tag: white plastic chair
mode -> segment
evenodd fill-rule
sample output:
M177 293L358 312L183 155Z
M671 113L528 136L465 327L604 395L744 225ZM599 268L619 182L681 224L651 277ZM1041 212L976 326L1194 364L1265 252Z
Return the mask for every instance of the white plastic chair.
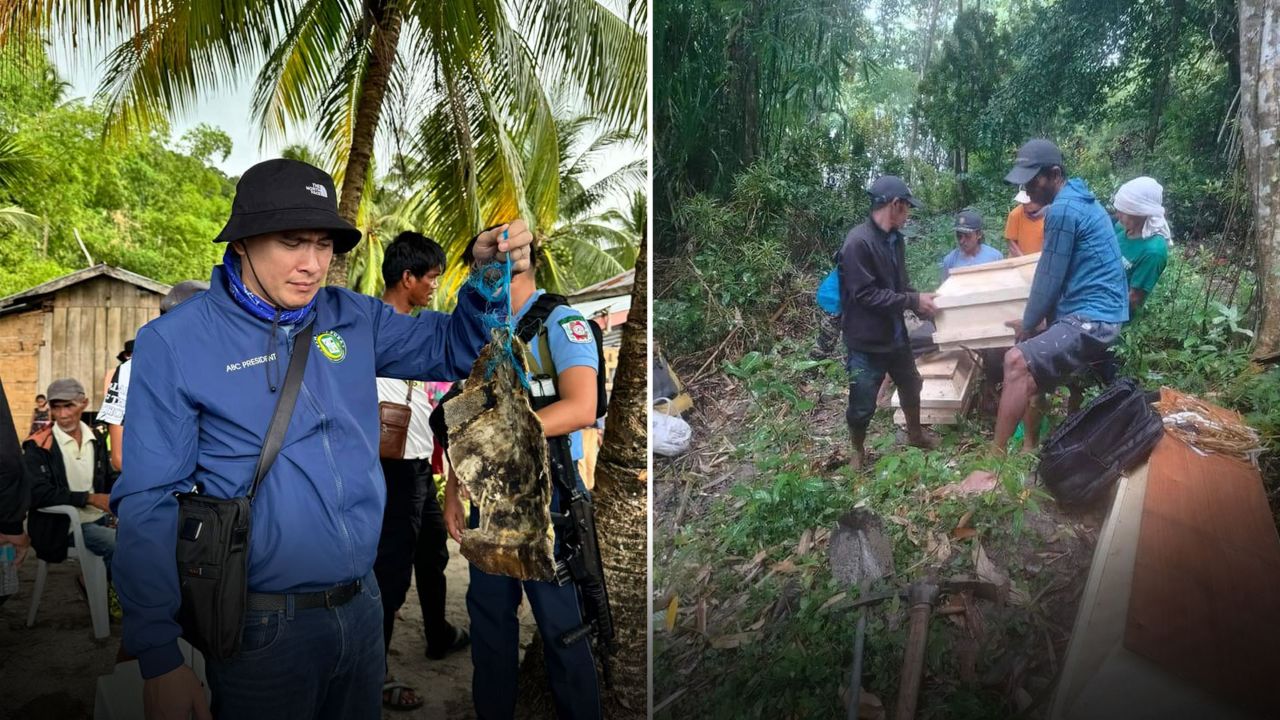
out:
M143 691L144 685L137 659L115 665L112 674L99 676L97 680L93 720L136 720L144 715ZM211 701L211 693L206 678L204 658L201 653L193 648L184 640L179 638L178 645L184 659L184 663L192 668L204 689L206 701Z
M93 629L95 639L103 639L110 635L107 594L108 586L106 566L103 558L92 553L85 546L78 509L69 505L59 505L38 509L39 512L68 516L75 545L68 548L68 558L76 559L80 567L88 598ZM48 574L48 562L39 558L36 580L27 619L27 627L33 627Z

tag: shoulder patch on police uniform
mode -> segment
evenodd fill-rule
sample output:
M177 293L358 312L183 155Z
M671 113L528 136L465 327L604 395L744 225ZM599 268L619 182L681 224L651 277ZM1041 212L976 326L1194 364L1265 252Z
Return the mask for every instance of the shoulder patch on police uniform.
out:
M572 315L560 320L559 325L564 331L569 341L575 343L584 344L592 342L593 336L586 320L580 315Z
M331 330L320 334L315 337L315 345L326 358L332 362L337 363L345 359L347 352L347 348L345 342L337 332Z

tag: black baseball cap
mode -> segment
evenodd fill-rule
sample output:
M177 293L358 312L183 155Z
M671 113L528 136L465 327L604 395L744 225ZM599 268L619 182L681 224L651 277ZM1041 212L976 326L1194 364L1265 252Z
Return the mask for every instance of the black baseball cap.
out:
M884 204L896 199L906 200L913 207L921 207L921 203L914 198L905 182L899 177L891 175L886 175L878 178L871 184L867 191L871 198L873 206Z
M1055 166L1064 166L1062 155L1058 147L1050 141L1045 139L1032 139L1019 148L1013 169L1004 177L1006 182L1016 185L1023 185L1029 181L1045 168Z
M983 230L983 222L979 213L971 209L965 209L956 215L955 219L954 230L958 232L971 233Z
M361 232L337 213L337 195L332 177L325 171L303 162L282 158L262 162L248 168L238 181L230 218L213 242L228 242L266 233L294 230L325 230L331 233L336 254L348 252L359 242Z

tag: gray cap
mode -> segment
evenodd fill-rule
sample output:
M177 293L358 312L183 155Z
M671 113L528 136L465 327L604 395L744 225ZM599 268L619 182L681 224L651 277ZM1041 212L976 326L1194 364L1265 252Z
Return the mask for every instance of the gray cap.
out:
M958 232L971 233L983 230L983 222L979 213L971 209L965 209L955 216L954 230Z
M1005 177L1005 182L1016 185L1022 185L1033 179L1043 168L1063 165L1062 154L1056 145L1047 139L1032 139L1019 148L1013 169Z
M884 204L896 199L904 199L913 207L921 207L921 203L913 197L907 185L901 178L891 175L886 175L878 178L871 184L867 191L871 198L873 206Z
M86 394L83 386L79 381L72 378L60 378L52 382L49 386L46 393L48 402L62 401L67 402L79 402L86 398Z
M177 306L200 292L208 290L210 286L207 281L195 280L187 280L174 285L162 300L160 304L160 313L165 314Z

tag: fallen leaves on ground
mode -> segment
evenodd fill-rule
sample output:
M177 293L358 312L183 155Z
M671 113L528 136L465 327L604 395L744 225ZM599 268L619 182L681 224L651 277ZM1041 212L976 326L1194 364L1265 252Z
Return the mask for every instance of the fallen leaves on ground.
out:
M752 631L725 635L714 638L710 641L711 647L718 649L733 649L750 643L757 639L759 633Z

